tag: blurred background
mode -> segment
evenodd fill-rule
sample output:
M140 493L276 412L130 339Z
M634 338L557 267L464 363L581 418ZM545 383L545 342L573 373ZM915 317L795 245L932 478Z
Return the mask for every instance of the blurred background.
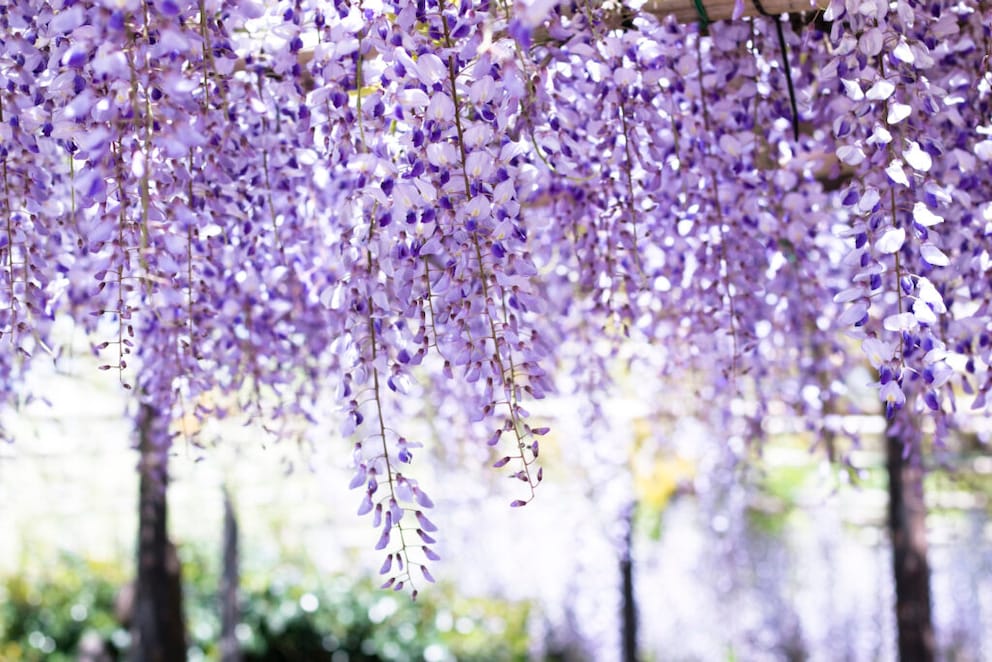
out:
M432 517L439 527L437 585L421 585L418 598L378 589L374 529L355 514L361 495L347 490L351 442L340 437L331 419L305 428L298 441L282 440L237 418L173 424L197 427L197 443L179 441L172 451L168 522L180 562L190 660L219 659L221 578L226 489L238 528L240 617L235 634L244 660L616 660L633 659L626 633L640 660L762 660L882 661L895 660L891 553L885 528L886 499L881 417L846 417L840 424L854 439L844 463L828 464L807 433L773 410L765 418L764 445L750 447L743 432L706 420L698 407L635 373L618 376L614 398L596 403L565 397L544 403L534 417L553 426L542 447L545 483L527 507L510 509L514 485L498 472L487 470L485 444L443 437L452 430L422 411L415 422L425 445L412 470L437 503ZM13 443L0 443L0 660L123 660L128 646L127 597L134 572L138 487L132 416L121 388L82 358L34 375L34 391L46 396L2 418ZM933 454L926 485L934 615L941 660L992 661L992 460L987 451L987 432L980 430Z

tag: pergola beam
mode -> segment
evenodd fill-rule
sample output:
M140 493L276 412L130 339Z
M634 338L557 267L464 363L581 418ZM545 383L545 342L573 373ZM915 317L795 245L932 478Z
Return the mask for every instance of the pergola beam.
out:
M744 0L743 17L754 17L764 15L778 16L782 14L821 11L826 8L828 0L758 0L764 12L759 11L754 0ZM701 17L696 5L696 0L647 0L639 11L648 14L662 20L672 15L678 23L692 23L699 22ZM708 21L712 22L732 19L735 0L698 0L705 11ZM298 61L302 67L311 61L314 54L312 49L308 48L298 52ZM539 43L547 40L547 32L542 28L538 28L533 40ZM631 15L623 16L619 14L607 22L617 27ZM235 71L245 71L245 62L240 58L235 66Z
M649 13L661 19L671 15L680 23L691 23L700 21L700 15L693 0L647 0L640 12ZM767 15L775 15L822 10L827 4L825 0L807 0L758 0ZM700 0L710 22L732 19L735 0ZM759 16L763 14L752 0L745 0L743 16Z

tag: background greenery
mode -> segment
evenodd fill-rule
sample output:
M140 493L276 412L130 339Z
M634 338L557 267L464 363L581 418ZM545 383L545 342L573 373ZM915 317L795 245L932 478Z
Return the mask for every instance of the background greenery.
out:
M429 660L510 661L526 659L528 604L457 597L451 586L441 586L412 602L406 594L394 595L377 589L372 578L324 577L300 570L301 564L286 563L274 568L248 570L242 577L242 619L238 631L245 662L310 661L356 662ZM128 583L126 564L111 565L64 554L58 564L37 573L26 573L0 578L0 660L7 662L25 661L68 662L76 660L83 636L101 638L112 658L126 651L128 635L117 619L114 608L118 593ZM179 550L183 562L184 598L192 659L216 659L220 625L217 601L218 567L203 550L188 546Z

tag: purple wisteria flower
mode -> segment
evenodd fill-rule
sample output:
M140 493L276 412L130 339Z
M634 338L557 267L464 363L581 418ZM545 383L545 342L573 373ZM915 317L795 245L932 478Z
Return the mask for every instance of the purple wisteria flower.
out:
M576 388L601 389L621 357L648 356L669 379L698 380L707 402L757 401L745 414L756 432L771 406L791 407L822 432L829 414L845 408L933 417L938 436L946 432L964 392L981 411L992 384L990 224L992 220L992 94L987 73L989 10L975 3L830 2L820 20L783 36L793 56L787 73L767 18L742 19L744 3L735 3L734 20L701 27L604 3L577 6L546 0L496 5L485 0L348 3L31 0L0 6L0 398L14 404L38 354L58 354L53 322L67 315L90 340L102 368L166 418L219 416L215 396L229 394L252 421L317 420L323 394L336 390L360 515L371 518L387 587L415 590L444 550L427 510L452 496L420 484L421 461L438 456L431 444L465 444L511 478L513 507L529 504L542 477L539 438L547 432L532 404L552 393L562 365ZM870 364L879 398L868 406L850 401L848 374ZM417 441L407 420L430 413L445 420L443 439ZM174 440L162 425L160 453Z

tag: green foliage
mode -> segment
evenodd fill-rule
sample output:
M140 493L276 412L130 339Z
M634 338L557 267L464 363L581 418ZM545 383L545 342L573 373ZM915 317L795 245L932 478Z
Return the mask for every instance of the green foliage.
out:
M810 478L815 474L815 465L814 464L765 466L754 481L757 491L757 496L748 511L749 522L760 531L775 536L781 534L789 517L798 506L798 497L807 486Z
M116 567L85 560L71 555L62 555L59 564L43 573L29 572L0 580L0 661L23 661L69 662L75 659L74 654L80 640L86 632L92 632L107 641L114 639L114 632L120 630L114 615L114 604L117 591L125 581L123 573Z
M523 634L527 610L520 608L507 610L505 605L454 599L450 595L439 601L412 602L407 595L384 593L365 581L356 584L338 577L319 589L276 582L255 595L244 614L243 621L252 634L245 647L245 662L273 662L281 660L330 660L336 651L346 651L350 662L394 661L401 662L429 658L449 660L517 660L525 658L526 640Z
M511 662L527 659L526 625L529 605L458 597L450 587L432 586L414 602L406 595L379 590L369 578L320 577L291 565L277 565L261 571L248 568L241 579L242 619L237 631L245 662L339 661L355 662L432 660L499 661ZM16 576L0 579L0 659L5 662L32 661L69 662L74 659L81 639L87 631L102 638L114 653L113 640L126 646L126 636L114 616L114 597L128 579L120 568L65 556L59 565L38 576ZM184 599L191 659L217 659L220 625L217 598L218 574L216 565L205 561L206 555L190 547L179 550L183 563Z

